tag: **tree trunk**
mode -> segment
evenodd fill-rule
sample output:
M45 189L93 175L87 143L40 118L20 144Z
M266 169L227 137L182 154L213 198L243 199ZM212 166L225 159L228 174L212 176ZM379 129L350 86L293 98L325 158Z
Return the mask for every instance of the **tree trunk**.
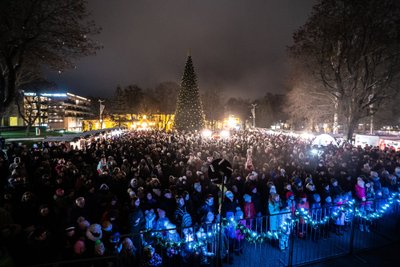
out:
M30 135L30 131L31 125L28 123L26 127L26 136L29 136Z
M333 126L333 134L338 134L338 114L339 100L337 99L335 99L334 104L334 109Z
M350 141L352 140L354 132L355 131L359 121L359 118L355 116L350 116L349 120L348 118L348 123L346 135L347 140Z
M5 117L6 106L5 105L5 101L6 93L5 95L6 87L5 80L3 75L0 75L0 125L1 127L4 123L5 124L3 120Z

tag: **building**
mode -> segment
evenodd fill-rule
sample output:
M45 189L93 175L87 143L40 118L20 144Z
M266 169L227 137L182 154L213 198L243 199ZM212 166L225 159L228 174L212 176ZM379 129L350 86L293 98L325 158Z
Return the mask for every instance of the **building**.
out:
M27 118L31 118L34 126L46 126L52 130L82 131L82 121L87 118L93 115L90 110L91 99L69 93L44 93L24 92L24 99L23 101L24 113Z
M142 114L110 114L103 119L102 128L104 129L116 127L122 127L133 130L154 130L171 131L173 127L174 119L174 114L161 114L152 114L148 115ZM99 119L94 119L90 120L83 120L83 130L85 131L96 130L100 129L100 124Z

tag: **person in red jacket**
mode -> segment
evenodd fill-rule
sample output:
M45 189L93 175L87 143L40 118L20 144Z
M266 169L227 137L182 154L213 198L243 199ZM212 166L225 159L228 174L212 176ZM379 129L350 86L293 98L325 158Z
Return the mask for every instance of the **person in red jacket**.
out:
M244 218L246 222L246 227L251 228L253 224L253 218L255 217L256 213L255 209L254 204L250 195L249 194L245 194L243 197L244 201L243 208Z
M359 211L364 215L366 215L367 211L367 206L371 204L368 203L370 203L367 199L367 190L365 186L365 182L363 178L358 176L357 180L357 184L355 186L355 191L356 199L360 202L359 207ZM362 233L364 230L369 233L369 225L368 225L366 220L361 218L360 219L359 229Z
M300 196L299 203L297 203L297 209L302 211L300 212L303 212L308 213L310 209L309 203L307 200L307 195L304 193L303 192ZM302 217L300 217L298 229L298 234L299 238L305 238L307 230L306 222L304 218Z

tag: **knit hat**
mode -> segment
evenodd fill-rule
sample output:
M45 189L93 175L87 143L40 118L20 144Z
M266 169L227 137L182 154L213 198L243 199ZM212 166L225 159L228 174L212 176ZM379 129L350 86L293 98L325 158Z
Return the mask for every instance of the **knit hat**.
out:
M316 203L319 203L321 200L321 198L319 194L318 193L314 193L316 194L313 194L313 198Z
M243 197L244 201L248 203L248 202L252 202L250 201L252 200L250 195L248 194L247 194L243 195Z
M227 213L226 211L226 218L229 219L234 219L234 213L232 211L228 211Z
M395 170L395 174L398 176L400 176L400 167L396 167Z
M105 249L104 243L100 240L96 240L98 241L95 241L95 254L100 256L104 255Z
M243 211L239 208L241 207L237 207L236 209L235 216L235 220L238 220L236 221L243 219L244 215Z
M231 191L227 191L225 194L226 197L230 199L234 197L233 193Z
M292 191L287 191L285 197L286 195L286 199L291 199L289 198L294 197L294 195Z
M78 255L82 255L85 251L86 250L86 246L84 242L85 241L79 240L77 241L76 241L73 247L74 251L75 254Z
M75 199L75 204L78 206L84 206L85 204L85 198L83 197L79 197Z
M58 197L60 197L64 195L64 190L62 188L58 188L57 190L56 188L55 195Z
M86 230L90 225L90 224L84 217L80 217L77 219L77 223L80 229L82 230Z
M112 230L113 226L111 222L107 220L105 221L103 221L102 226L102 230L105 231L110 232Z
M118 243L119 243L120 239L120 233L118 232L116 232L110 236L109 240L110 242L115 244Z
M379 178L378 173L374 171L371 171L370 174L372 178Z
M96 241L101 239L102 237L102 233L101 226L98 224L93 224L87 229L86 234L87 238L92 241Z
M133 244L132 240L129 238L127 237L123 239L122 244L124 250L134 252L136 251L136 247Z

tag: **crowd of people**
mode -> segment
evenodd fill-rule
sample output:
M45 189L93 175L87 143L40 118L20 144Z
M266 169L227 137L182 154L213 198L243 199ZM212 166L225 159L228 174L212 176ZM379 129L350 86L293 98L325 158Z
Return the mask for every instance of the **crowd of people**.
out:
M199 133L167 133L156 131L132 131L116 136L101 136L87 139L81 150L63 143L43 143L30 147L15 143L9 144L4 152L0 151L1 204L0 209L0 244L3 255L9 255L8 259L22 265L65 260L74 260L118 255L119 266L163 266L164 257L169 257L174 266L182 265L209 266L217 257L231 264L234 254L240 255L243 251L241 241L244 237L236 225L224 227L224 245L219 244L220 252L210 246L210 242L198 242L216 237L207 235L210 230L216 232L223 217L250 228L259 223L264 225L265 217L269 215L267 232L279 232L279 248L284 251L288 245L288 232L280 228L282 221L293 215L296 209L309 210L339 205L353 199L363 204L363 211L368 213L374 200L387 198L391 193L400 191L400 153L392 149L380 150L376 147L359 148L347 143L338 146L330 145L315 151L309 141L283 134L270 134L260 131L242 131L232 133L230 137L221 139L205 138ZM231 163L232 175L227 179L225 188L208 176L210 165L217 159L224 159ZM160 256L160 245L164 242L182 242L181 248L170 247ZM346 225L343 217L343 222L335 222L334 232L340 235ZM369 231L369 224L359 224L360 230ZM300 229L296 233L301 239L307 232ZM150 233L158 238L145 238ZM289 214L284 216L273 216L277 214ZM189 245L196 240L195 246Z

